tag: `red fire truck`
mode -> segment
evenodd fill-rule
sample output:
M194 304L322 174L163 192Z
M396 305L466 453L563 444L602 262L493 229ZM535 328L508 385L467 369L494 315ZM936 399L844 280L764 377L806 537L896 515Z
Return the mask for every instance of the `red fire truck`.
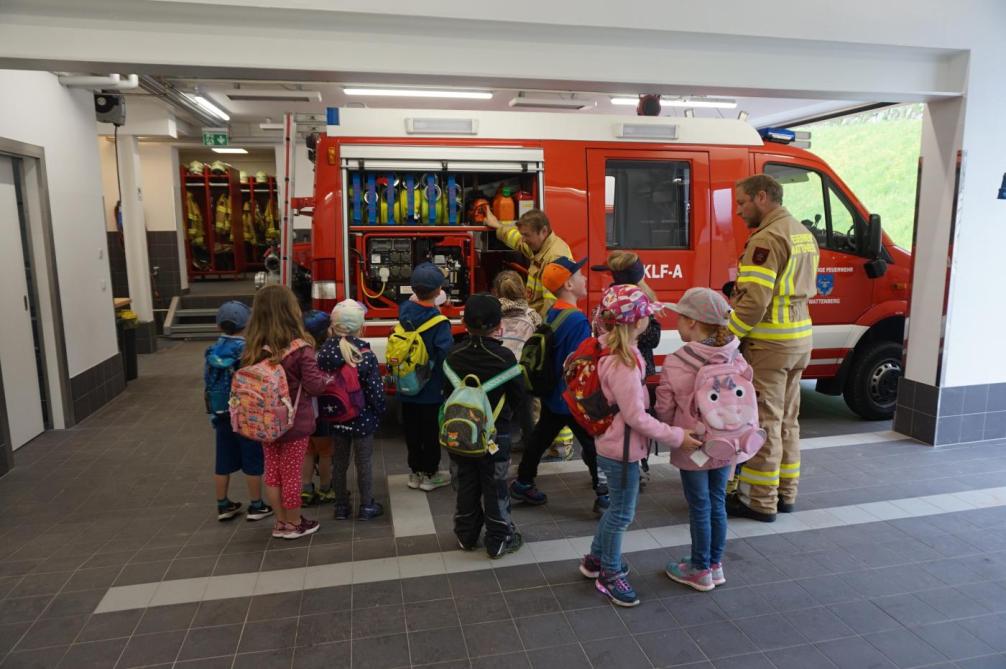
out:
M854 411L867 419L890 418L902 369L902 344L909 291L910 255L882 234L879 217L870 213L826 163L792 143L791 132L761 133L739 120L653 117L622 117L585 114L408 110L329 109L327 130L314 141L315 182L313 208L311 275L315 306L326 310L348 295L368 306L367 335L381 358L385 337L395 322L398 303L410 297L409 280L412 267L425 259L439 265L450 278L449 301L444 310L459 332L463 303L470 293L487 290L498 270L527 264L479 221L477 201L509 196L516 215L531 207L542 208L577 257L601 264L611 249L634 250L645 264L647 281L663 301L676 301L689 286L720 287L733 280L748 231L735 213L734 182L763 171L783 183L786 207L816 236L821 249L816 296L812 301L814 351L804 378L817 379L818 392L843 396ZM680 345L671 314L661 320L664 330L656 361ZM611 276L591 271L587 309L595 305Z

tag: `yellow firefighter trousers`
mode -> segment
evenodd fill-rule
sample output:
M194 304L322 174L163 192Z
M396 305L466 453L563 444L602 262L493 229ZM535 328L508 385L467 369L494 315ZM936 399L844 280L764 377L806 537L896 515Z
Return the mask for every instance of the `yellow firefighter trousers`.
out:
M800 470L800 435L799 431L800 387L801 376L810 359L811 342L808 338L785 348L747 340L743 343L741 351L753 369L753 383L757 394L760 426L767 432L766 442L755 457L742 465L738 477L740 500L751 509L764 513L776 513L778 498L790 503L796 499Z

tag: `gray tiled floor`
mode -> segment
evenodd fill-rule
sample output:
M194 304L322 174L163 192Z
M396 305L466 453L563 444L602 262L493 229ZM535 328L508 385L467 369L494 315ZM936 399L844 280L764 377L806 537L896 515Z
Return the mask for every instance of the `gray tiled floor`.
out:
M8 512L0 524L0 667L404 667L697 667L710 668L1006 667L1006 505L943 514L935 506L923 516L731 540L727 550L728 585L706 595L685 591L662 576L663 564L682 548L643 550L627 554L643 604L635 610L614 609L577 573L575 560L523 564L499 568L92 614L110 587L210 576L251 574L451 550L452 495L448 488L428 495L437 534L395 538L391 514L373 523L333 522L327 509L308 511L324 521L321 532L303 543L273 541L264 524L214 521L210 486L211 434L201 407L199 367L202 344L181 344L142 359L142 376L117 400L74 430L44 435L16 454L16 469L0 481L0 503ZM1003 444L935 450L893 442L808 451L804 456L800 508L817 509L1002 486L1006 470ZM541 479L552 500L545 508L515 508L515 517L530 542L590 535L594 528L586 473L581 471ZM659 465L640 503L637 529L687 522L676 472ZM807 403L806 433L816 435L868 430L825 397ZM391 425L379 441L375 461L375 494L387 501L386 476L405 472L402 444ZM243 483L235 480L234 496L243 500Z

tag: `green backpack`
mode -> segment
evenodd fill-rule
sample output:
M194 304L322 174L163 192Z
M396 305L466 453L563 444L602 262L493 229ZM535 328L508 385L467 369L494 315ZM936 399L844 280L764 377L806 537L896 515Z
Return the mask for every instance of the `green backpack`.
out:
M521 368L516 365L494 376L483 384L476 375L470 374L461 379L445 361L443 368L446 377L454 387L453 391L441 408L439 420L439 440L442 447L452 454L469 457L479 457L497 452L495 422L505 402L505 395L501 397L495 408L491 407L487 393L499 387L508 381L521 375Z

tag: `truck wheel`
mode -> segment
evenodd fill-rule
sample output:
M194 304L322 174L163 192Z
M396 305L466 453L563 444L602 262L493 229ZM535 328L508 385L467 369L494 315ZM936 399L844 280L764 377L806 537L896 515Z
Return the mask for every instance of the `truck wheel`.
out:
M903 349L901 344L887 340L878 340L865 345L856 355L852 363L844 391L844 399L851 410L863 418L869 420L882 420L892 418L896 405L898 381L903 373L902 361Z

